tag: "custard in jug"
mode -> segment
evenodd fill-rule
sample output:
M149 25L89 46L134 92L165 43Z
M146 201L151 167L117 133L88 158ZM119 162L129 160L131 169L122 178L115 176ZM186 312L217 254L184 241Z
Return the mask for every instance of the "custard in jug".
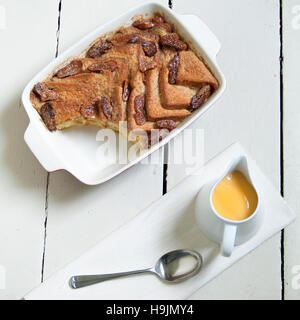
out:
M230 220L237 221L246 219L254 213L256 209L258 203L258 199L256 191L252 185L240 171L234 170L228 174L218 183L213 192L212 197L212 201L214 208L220 216Z

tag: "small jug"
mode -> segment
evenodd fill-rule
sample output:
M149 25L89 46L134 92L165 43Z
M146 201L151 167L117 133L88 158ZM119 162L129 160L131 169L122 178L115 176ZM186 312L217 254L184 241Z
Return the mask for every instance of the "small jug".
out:
M263 215L262 214L260 196L249 173L248 164L246 156L242 155L232 161L228 168L221 177L204 185L199 192L195 204L195 213L197 222L200 229L209 239L217 243L221 244L221 251L222 255L228 257L231 255L235 245L239 245L247 241L256 234L262 224ZM257 194L257 205L255 211L247 218L243 220L230 220L223 217L215 210L212 200L212 195L216 187L225 176L235 170L239 170L253 187Z

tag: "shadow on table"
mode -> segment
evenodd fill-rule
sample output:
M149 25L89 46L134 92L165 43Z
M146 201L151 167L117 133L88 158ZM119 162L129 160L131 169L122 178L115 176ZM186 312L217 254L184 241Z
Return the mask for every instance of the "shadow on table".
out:
M46 185L46 172L27 146L24 140L24 134L29 122L25 111L21 104L19 95L10 102L1 112L0 117L0 125L3 136L4 149L3 156L3 161L8 168L7 172L10 173L14 183L19 184L25 189L41 187Z
M130 175L132 171L137 169L138 165L128 169L128 170L108 181L98 185L86 185L78 180L71 174L64 170L51 173L50 178L50 189L51 197L55 199L55 201L63 203L71 201L77 201L82 198L86 196L90 197L91 201L94 198L95 203L97 203L97 198L102 197L107 197L109 196L116 199L120 196L120 193L124 193L124 189L130 188L130 181L128 175ZM142 184L142 178L141 181Z
M29 123L28 117L20 101L20 96L16 96L0 113L0 125L2 130L4 145L3 160L8 169L8 171L16 184L21 184L24 189L29 188L46 188L47 171L40 164L24 141L24 134ZM70 174L64 171L61 171L50 174L50 182L52 174L53 175L58 184L67 182L68 184L72 185L72 192L63 193L64 201L71 200L84 192L88 192L90 187L82 184ZM62 200L59 196L57 200Z
M47 172L40 164L24 141L24 134L29 123L27 115L20 101L20 96L16 96L0 113L0 124L4 136L3 140L4 144L3 160L15 184L19 184L25 190L30 189L44 190L46 193L47 176ZM65 171L57 171L49 174L49 201L56 203L60 203L67 206L71 203L75 204L81 202L84 198L94 203L100 197L104 198L111 197L116 198L124 196L126 190L130 189L131 182L128 176L135 170L138 170L139 165L136 165L119 176L103 184L93 186L89 186L82 183L69 173ZM143 178L141 175L141 183L143 183Z

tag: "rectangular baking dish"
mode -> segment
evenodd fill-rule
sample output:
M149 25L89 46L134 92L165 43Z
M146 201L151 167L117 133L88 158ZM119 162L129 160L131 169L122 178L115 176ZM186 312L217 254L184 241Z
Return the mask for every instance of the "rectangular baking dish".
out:
M180 15L158 2L154 1L140 5L129 10L117 18L99 27L60 55L39 72L27 85L22 94L22 103L29 117L30 122L24 136L25 141L42 166L48 171L65 170L69 172L82 182L89 185L94 185L102 183L114 177L140 161L167 143L198 118L221 96L225 89L226 84L225 79L216 61L216 56L220 48L220 44L218 40L205 24L195 15ZM30 101L30 92L35 83L43 80L58 66L64 61L73 56L77 56L88 47L91 42L101 35L114 30L121 26L129 23L132 17L139 14L150 15L157 12L164 16L167 21L172 25L179 34L199 56L203 58L219 82L219 87L202 107L185 120L163 140L143 152L132 160L124 164L112 162L110 152L104 152L101 157L97 156L100 144L95 138L100 128L94 127L71 128L64 131L49 132L42 122L39 115L33 107ZM119 155L117 150L116 155L118 160Z

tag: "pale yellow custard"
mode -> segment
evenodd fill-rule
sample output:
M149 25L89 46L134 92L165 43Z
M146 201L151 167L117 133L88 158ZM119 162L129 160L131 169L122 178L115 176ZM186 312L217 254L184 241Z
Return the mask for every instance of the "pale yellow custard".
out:
M227 219L236 221L243 220L247 218L253 214L256 209L258 201L257 193L252 185L240 171L235 170L224 177L218 184L215 188L212 195L212 202L214 207L218 214Z

